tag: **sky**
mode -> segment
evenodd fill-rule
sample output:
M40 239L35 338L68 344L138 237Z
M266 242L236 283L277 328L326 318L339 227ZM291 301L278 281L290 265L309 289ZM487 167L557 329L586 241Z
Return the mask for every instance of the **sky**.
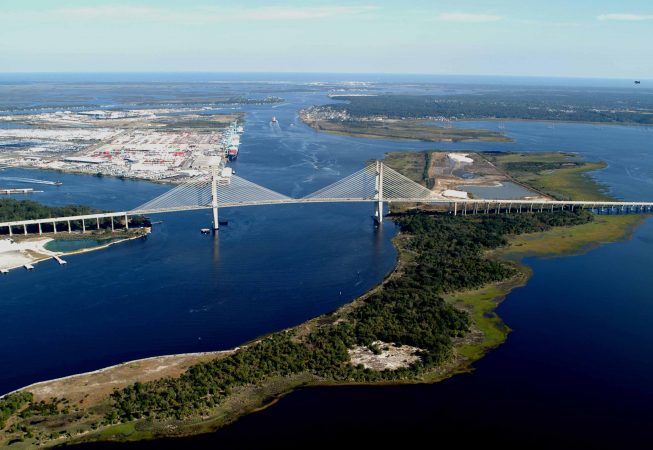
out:
M311 72L443 74L541 76L653 79L653 0L299 0L128 0L0 0L0 72Z

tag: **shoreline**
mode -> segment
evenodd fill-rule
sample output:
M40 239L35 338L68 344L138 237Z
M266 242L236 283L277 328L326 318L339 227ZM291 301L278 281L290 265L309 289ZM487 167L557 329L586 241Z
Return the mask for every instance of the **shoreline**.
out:
M90 371L68 375L52 379L42 381L38 381L31 384L0 395L0 399L12 394L25 390L37 388L46 384L60 382L93 375L104 373L108 371L139 363L147 362L162 359L189 357L217 356L234 352L242 347L234 347L236 348L226 350L202 352L197 352L174 354L153 356L132 360L122 362Z
M556 119L535 119L513 118L466 118L464 119L458 119L452 122L460 122L520 122L546 123L573 124L598 125L624 126L625 127L653 127L653 124L645 124L633 122L631 123L609 122L576 121L572 121Z
M170 185L174 186L182 183L185 181L178 181L154 180L143 178L120 175L122 176L110 175L110 174L98 176L97 174L83 171L73 170L65 170L46 167L41 167L18 165L8 165L1 168L0 170L5 169L9 169L30 170L52 172L57 173L79 175L100 178L110 178L125 181L132 181L147 182L162 185Z
M36 244L37 250L32 250L40 256L26 263L5 268L8 272L25 267L28 264L33 265L59 257L76 255L104 249L116 244L145 237L152 232L148 227L144 230L149 230L142 233L131 236L118 237L116 240L111 240L111 237L102 237L98 239L94 239L88 236L82 237L78 239L65 239L68 240L93 240L102 241L107 240L110 242L96 246L78 249L67 252L58 252L49 250L44 246L49 243L58 240L46 235L42 238L30 239L23 242L32 242ZM7 394L2 394L0 397L1 398ZM0 259L2 254L0 252Z

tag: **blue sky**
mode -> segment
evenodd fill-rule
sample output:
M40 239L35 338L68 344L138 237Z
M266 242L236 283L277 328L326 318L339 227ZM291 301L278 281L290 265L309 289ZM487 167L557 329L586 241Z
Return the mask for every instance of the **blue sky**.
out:
M117 0L0 0L0 72L49 71L185 71L360 72L644 78L653 78L653 1L649 0L349 0L329 1L307 0L250 1L192 0L179 1Z

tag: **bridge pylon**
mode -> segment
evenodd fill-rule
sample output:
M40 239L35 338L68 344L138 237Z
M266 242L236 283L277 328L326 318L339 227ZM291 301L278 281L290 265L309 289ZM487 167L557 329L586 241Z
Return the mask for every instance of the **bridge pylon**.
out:
M217 167L212 167L211 190L211 198L212 200L211 205L212 209L213 229L215 231L219 230L218 211L218 206L217 183Z
M375 183L375 211L374 216L376 223L380 226L383 222L383 168L384 166L382 162L377 160L376 162Z

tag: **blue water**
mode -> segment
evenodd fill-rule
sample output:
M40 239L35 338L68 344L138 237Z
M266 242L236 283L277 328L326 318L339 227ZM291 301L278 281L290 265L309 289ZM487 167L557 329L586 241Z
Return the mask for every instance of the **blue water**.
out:
M392 268L395 257L390 241L395 232L391 223L375 231L367 205L288 205L224 210L220 214L230 222L215 239L197 231L211 221L207 211L164 215L149 237L88 254L69 257L67 267L42 262L33 272L16 271L0 279L0 329L3 333L0 359L8 370L0 371L0 392L31 382L97 368L129 359L159 354L228 348L266 332L281 329L330 310L364 292ZM649 220L637 230L632 240L603 246L582 256L526 260L535 272L528 285L513 292L497 310L513 331L505 344L474 365L477 370L436 385L371 388L310 389L296 392L268 410L246 417L227 429L206 438L209 446L232 441L241 445L301 441L316 433L336 441L349 433L432 437L460 442L481 441L516 442L532 448L551 443L586 447L639 448L653 419L653 367L651 355L653 307L648 283L653 265L653 222ZM322 91L284 88L285 105L246 106L247 118L239 160L233 165L239 175L288 195L302 196L361 168L366 161L390 150L441 149L578 152L583 158L608 161L610 167L594 175L613 195L626 199L653 199L653 160L650 128L519 122L503 123L514 143L433 144L378 141L318 134L298 122L296 110L303 105L329 102ZM7 176L60 179L64 186L40 186L45 192L30 197L50 204L83 203L108 209L127 209L163 192L167 187L141 182L12 169L1 172ZM464 126L498 128L499 122L460 123ZM268 125L272 114L279 118L279 128Z
M463 185L457 186L456 188L473 194L474 198L487 199L521 199L530 196L534 196L538 194L512 182L504 182L497 186L495 186Z
M112 239L96 240L91 239L69 240L63 240L59 239L51 241L45 244L44 248L50 251L57 252L70 252L106 245L115 241L120 240L120 238L116 238Z

